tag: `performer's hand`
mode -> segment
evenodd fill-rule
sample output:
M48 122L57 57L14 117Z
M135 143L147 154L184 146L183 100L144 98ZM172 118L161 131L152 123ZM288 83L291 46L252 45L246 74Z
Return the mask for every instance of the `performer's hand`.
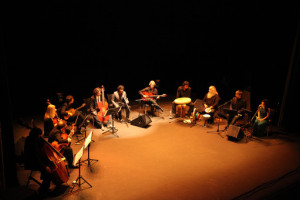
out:
M118 106L120 105L116 104L116 108L120 107Z
M67 142L71 142L72 139L70 138L66 139L69 141Z
M159 96L156 98L159 99L161 97Z

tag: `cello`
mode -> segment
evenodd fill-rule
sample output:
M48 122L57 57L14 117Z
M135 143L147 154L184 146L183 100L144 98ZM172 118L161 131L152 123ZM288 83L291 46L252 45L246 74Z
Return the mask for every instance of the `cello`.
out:
M65 160L67 159L59 152L49 143L43 138L41 136L42 141L44 141L44 144L42 148L41 149L41 153L44 160L47 160L47 163L49 163L48 167L51 169L52 180L55 185L59 185L63 183L66 183L69 179L69 171L68 166Z
M69 173L68 164L67 166L66 158L46 141L43 137L39 137L39 138L43 144L40 150L41 159L47 163L47 166L50 168L51 172L52 181L55 185L59 185L63 183L66 183L69 179ZM32 119L32 127L22 121L19 121L19 124L27 128L28 129L32 129L36 128L36 127Z
M105 116L108 109L108 104L105 100L104 95L104 87L102 84L101 89L101 100L102 101L98 102L98 107L99 111L98 111L97 115L100 121L100 122L107 123L110 117L109 115Z

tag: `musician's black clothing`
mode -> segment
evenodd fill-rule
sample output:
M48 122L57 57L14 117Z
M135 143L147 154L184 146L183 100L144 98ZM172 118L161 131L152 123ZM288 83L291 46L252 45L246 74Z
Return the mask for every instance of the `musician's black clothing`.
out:
M103 125L101 121L99 119L97 113L100 111L98 106L98 102L101 102L102 101L101 96L97 96L93 95L90 99L90 103L89 107L91 112L91 116L92 116L94 120L94 124L96 127L97 128L101 129ZM104 102L106 102L106 100L104 97Z
M233 124L239 119L243 117L242 113L243 109L246 109L246 105L247 105L245 100L241 98L233 97L233 99L231 101L230 106L229 108L237 111L238 114L234 116L232 115L227 114L227 117L228 125L232 125Z
M76 126L79 127L78 130L79 131L80 131L80 127L78 126L82 125L82 123L85 118L85 116L83 115L81 111L77 110L76 110L74 115L70 116L69 117L67 120L68 125L71 125L76 122ZM59 110L60 111L59 113L61 118L63 118L67 116L68 116L68 112L66 112L73 108L72 104L69 104L65 102Z
M186 97L191 98L191 88L189 87L185 90L184 91L183 86L179 86L177 90L176 98Z
M55 128L50 132L49 136L48 141L50 144L54 141L56 141L59 143L57 144L68 143L68 140L66 139L62 139L61 135L62 133L62 131L56 128ZM66 159L69 165L69 167L73 167L73 151L71 147L67 146L65 147L63 147L63 153L62 153L65 158L66 156Z
M210 113L209 113L211 117L206 121L211 124L214 122L214 116L217 109L218 103L219 105L220 98L218 94L216 94L213 96L209 98L208 98L207 94L206 94L203 99L203 104L205 104L209 107L213 106L212 107L212 109Z

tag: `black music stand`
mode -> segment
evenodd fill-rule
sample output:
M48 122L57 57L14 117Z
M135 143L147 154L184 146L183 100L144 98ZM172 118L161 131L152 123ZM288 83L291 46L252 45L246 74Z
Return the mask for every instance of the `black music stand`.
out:
M84 145L78 152L75 156L75 157L73 165L76 165L78 162L79 170L79 174L76 180L77 181L73 181L73 187L71 189L70 193L71 193L75 192L79 190L88 189L92 187L92 185L85 180L81 175L81 161L80 161L83 154L84 149ZM86 183L90 186L86 188L84 188L80 187L85 183ZM80 188L74 191L74 189L76 185ZM83 182L81 181L82 179L83 181Z
M232 100L228 101L223 104L219 106L218 106L217 110L218 108L218 120L219 118L218 122L218 126L216 131L207 131L207 133L216 133L214 132L218 133L219 136L223 138L223 137L220 133L220 132L224 132L225 130L226 129L222 130L219 129L220 121L220 108L221 108L230 102L232 102L230 101ZM224 108L223 110L225 110Z
M87 148L88 150L88 158L86 160L80 161L78 162L83 163L88 162L88 166L91 166L91 161L98 162L98 160L96 159L91 159L90 156L90 149L91 141L94 141L90 138L92 138L92 134L93 132L92 130L88 136L85 141L84 148Z
M86 139L86 121L88 118L89 116L90 118L90 113L86 115L79 127L80 127L81 130L81 127L84 127L85 131L83 138L79 139L78 136L79 135L76 135L77 139L78 140L74 143L76 144L80 144L80 142Z
M105 115L105 116L112 115L112 122L111 127L109 127L107 131L106 131L101 134L104 134L111 131L113 135L116 135L114 136L119 137L118 133L117 135L118 130L114 125L114 118L117 112L118 113L120 111L121 107L117 107L119 108L114 108L108 109Z

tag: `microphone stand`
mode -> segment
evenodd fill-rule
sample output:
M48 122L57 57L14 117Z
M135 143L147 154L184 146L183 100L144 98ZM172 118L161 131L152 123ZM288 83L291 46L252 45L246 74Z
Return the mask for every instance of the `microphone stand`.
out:
M220 131L219 129L220 121L220 115L218 112L218 118L219 118L218 122L218 126L216 131L207 131L207 133L214 133L215 132L219 134L219 136L223 138L223 136L219 133L225 131L225 129ZM223 104L219 106L218 105L218 110L220 113L220 108L221 108L232 101L231 99L230 101L228 101Z

